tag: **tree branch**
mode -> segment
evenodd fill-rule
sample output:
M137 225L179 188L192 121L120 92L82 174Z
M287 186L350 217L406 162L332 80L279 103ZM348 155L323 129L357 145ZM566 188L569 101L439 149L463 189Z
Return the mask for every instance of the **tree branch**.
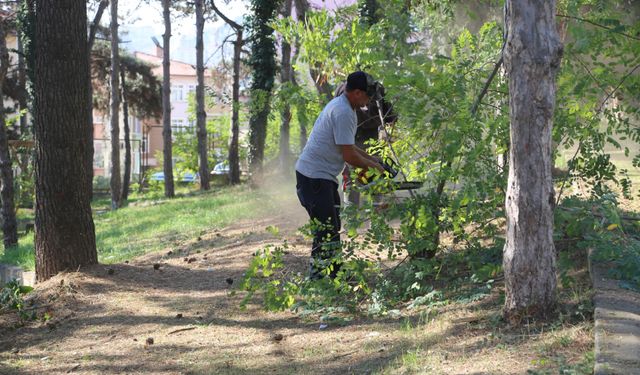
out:
M611 91L601 104L597 112L598 113L600 113L604 107L605 104L622 85L626 80L629 77L639 68L640 68L640 64L638 64L625 75L614 89L615 90Z
M485 83L483 88L481 92L474 102L472 106L471 111L472 116L475 116L478 108L483 98L486 94L489 88L492 81L497 73L503 62L503 58L502 55L496 63L492 72L489 77Z
M97 11L92 22L90 26L88 40L89 51L93 46L96 36L97 29L103 14L106 8L109 4L109 0L102 0L99 4Z
M592 25L609 31L626 37L632 39L640 41L640 37L638 37L625 33L616 30L612 28L606 26L587 19L584 19L579 17L562 14L558 14L555 16L563 18L571 19L587 23Z
M216 14L222 18L226 23L237 31L238 30L243 28L243 26L237 23L229 18L220 11L215 4L215 0L211 0L211 4L212 8Z

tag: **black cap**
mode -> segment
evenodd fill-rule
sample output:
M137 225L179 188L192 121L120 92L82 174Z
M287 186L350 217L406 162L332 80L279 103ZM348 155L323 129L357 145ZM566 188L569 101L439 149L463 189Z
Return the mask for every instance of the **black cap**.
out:
M348 76L347 81L346 89L349 91L356 89L364 91L370 96L375 92L375 82L372 76L362 71L357 71L352 73ZM373 92L371 91L373 87Z

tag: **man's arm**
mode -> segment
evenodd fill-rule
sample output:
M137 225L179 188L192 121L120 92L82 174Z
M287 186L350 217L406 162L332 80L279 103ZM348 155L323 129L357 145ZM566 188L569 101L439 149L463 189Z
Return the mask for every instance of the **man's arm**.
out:
M378 163L377 159L371 156L356 146L354 145L341 145L343 158L347 163L356 167L365 168L372 168L377 170L383 173L384 171L383 167Z

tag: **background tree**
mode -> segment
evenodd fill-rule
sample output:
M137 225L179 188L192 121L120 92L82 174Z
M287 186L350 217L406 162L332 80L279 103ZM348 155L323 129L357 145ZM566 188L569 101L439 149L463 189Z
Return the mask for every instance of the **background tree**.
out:
M91 98L88 91L90 77L89 68L86 13L86 3L73 0L35 0L35 11L37 15L35 25L35 68L34 72L35 94L36 203L35 226L36 276L40 282L64 270L76 270L81 266L97 263L94 227L91 210L93 129L87 125Z
M111 206L114 210L121 207L122 203L122 186L120 164L120 117L119 113L120 101L120 77L118 19L118 0L111 0L110 4L111 10L110 30L111 50L111 63L110 86L111 90L110 97L110 110L109 114L110 118L111 150L111 175L110 179L111 201Z
M122 191L122 197L123 201L127 199L131 177L131 160L132 156L129 120L130 112L140 119L160 119L162 115L162 108L161 83L152 71L153 67L149 64L136 58L122 49L119 53L121 85L121 99L123 106L124 134L125 152ZM107 112L109 107L110 87L108 83L108 78L111 70L110 47L107 43L97 43L92 52L91 66L94 98L93 99L94 107L102 112Z
M171 93L170 70L170 50L171 28L171 16L170 12L171 0L162 0L163 18L165 29L163 36L163 85L162 92L163 114L163 160L164 182L164 191L166 197L174 197L175 193L173 173L172 138L171 119L171 104L170 97Z
M229 168L229 181L231 185L240 183L240 164L239 141L239 117L240 103L239 99L240 91L240 75L242 48L245 43L243 36L244 26L241 25L227 17L216 7L214 0L211 0L211 6L215 13L221 18L234 30L236 38L234 43L233 62L232 106L231 135L229 143L229 152L228 156Z
M252 173L260 175L262 171L262 165L264 158L264 152L268 118L270 110L270 97L274 82L276 70L274 31L270 24L274 20L280 5L280 1L252 0L251 5L252 10L249 22L251 54L249 61L249 65L252 69L251 98L251 112L249 124L250 129L249 140L250 152L249 157L250 169Z
M559 70L563 48L556 30L555 14L556 10L555 1L526 0L512 0L507 3L506 24L508 37L504 54L504 62L509 81L511 145L509 152L509 175L506 198L507 235L504 251L504 267L506 294L504 313L510 321L519 321L526 316L548 316L554 307L555 299L556 277L555 251L553 239L553 221L554 191L551 174L552 164L551 138L556 94L556 75Z
M120 99L122 103L123 121L123 133L125 154L124 159L124 165L121 196L122 202L127 202L131 178L131 167L132 161L130 129L129 118L130 113L129 110L128 101L126 95L127 87L125 70L120 69L120 76L121 84Z
M0 182L1 186L0 194L2 201L2 224L3 240L5 249L17 245L18 241L16 216L14 200L14 184L12 164L9 150L7 130L5 120L4 95L2 87L10 65L9 52L6 43L6 32L9 20L4 15L0 21Z
M290 130L291 116L291 107L288 101L285 101L281 112L280 138L279 145L279 154L280 168L283 172L287 172L291 170ZM280 79L282 85L290 85L292 78L293 72L291 63L292 53L291 45L285 39L281 39L281 64ZM281 15L286 18L291 16L293 0L284 0Z
M196 61L197 79L198 83L196 87L196 98L197 106L196 115L198 151L200 161L199 165L200 183L201 190L210 190L210 179L208 163L207 146L208 145L207 138L205 101L204 97L205 87L204 74L205 70L203 52L203 37L205 20L204 13L204 0L195 0L196 27L197 31L196 52Z

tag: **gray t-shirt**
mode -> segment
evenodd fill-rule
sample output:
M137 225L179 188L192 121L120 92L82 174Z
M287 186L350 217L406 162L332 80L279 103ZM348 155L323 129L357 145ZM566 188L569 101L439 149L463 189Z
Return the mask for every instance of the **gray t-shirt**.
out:
M344 161L340 145L353 145L355 141L355 135L357 127L357 116L344 93L330 101L323 110L316 121L306 144L296 164L296 171L310 178L319 178L338 182L337 177L344 168Z

